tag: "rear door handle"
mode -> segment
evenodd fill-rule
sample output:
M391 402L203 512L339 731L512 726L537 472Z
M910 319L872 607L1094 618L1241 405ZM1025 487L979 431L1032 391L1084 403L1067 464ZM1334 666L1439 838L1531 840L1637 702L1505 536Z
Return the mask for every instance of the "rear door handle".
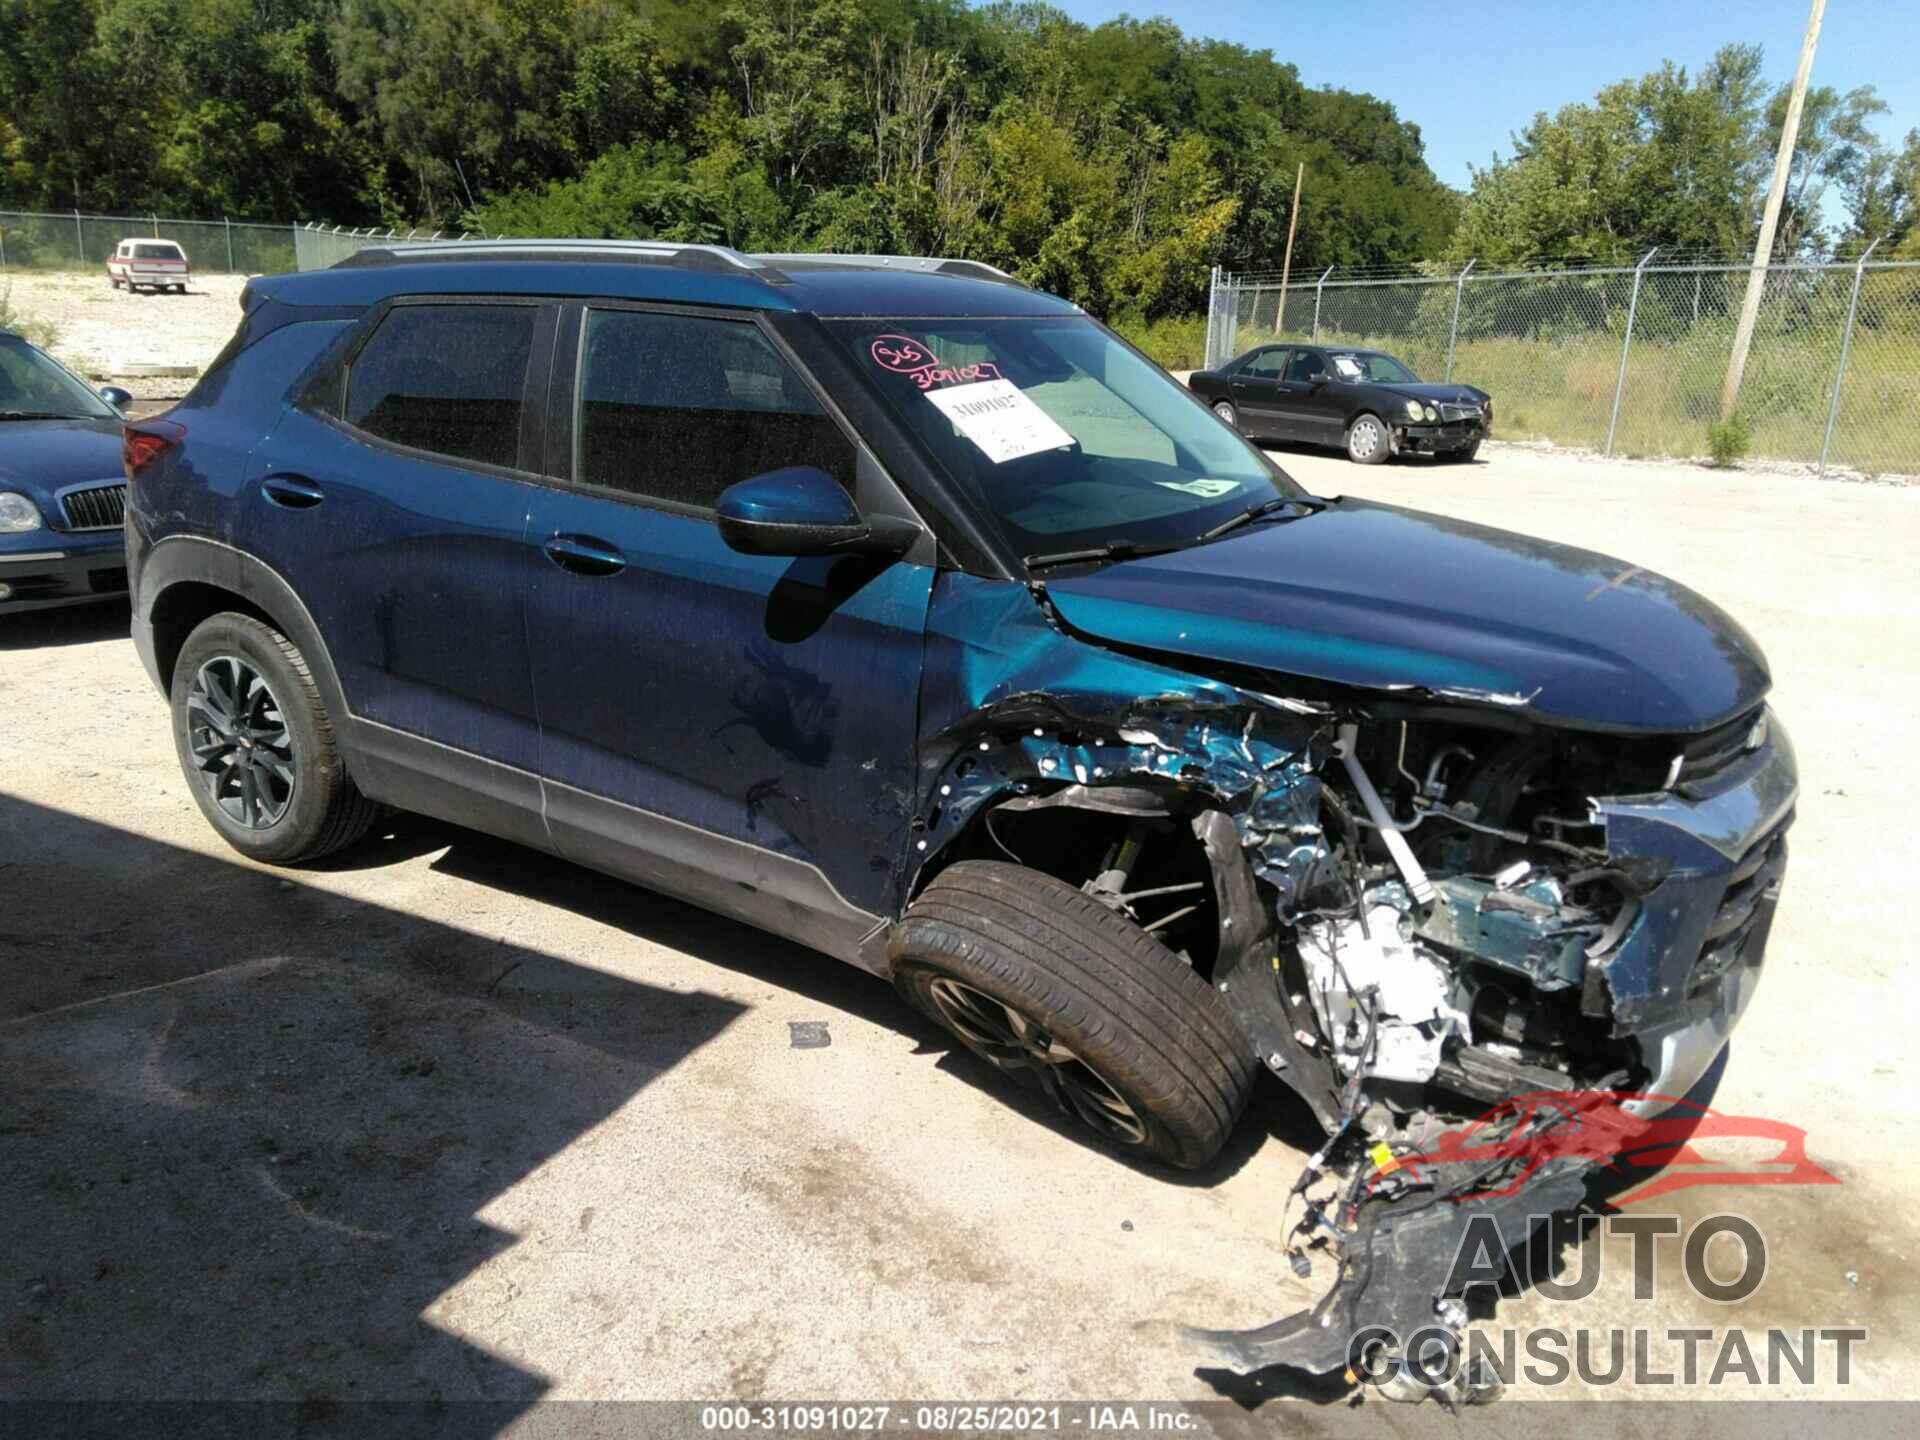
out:
M321 503L325 493L308 479L293 475L274 475L264 480L261 485L262 492L270 502L287 509L309 509Z
M561 568L580 575L597 577L616 574L625 568L627 561L621 552L605 542L586 536L561 534L549 539L543 547L549 558Z

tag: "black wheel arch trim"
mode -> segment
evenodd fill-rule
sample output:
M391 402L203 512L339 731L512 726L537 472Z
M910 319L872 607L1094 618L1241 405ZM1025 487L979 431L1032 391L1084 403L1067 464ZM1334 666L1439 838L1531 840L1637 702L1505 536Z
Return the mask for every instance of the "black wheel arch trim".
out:
M170 693L171 672L179 647L173 646L170 653L161 653L154 625L168 593L184 585L203 586L233 594L268 616L302 652L329 713L345 718L350 712L338 674L316 623L304 603L284 578L258 558L225 543L204 536L177 535L160 538L145 551L134 579L133 636L149 675L164 696Z

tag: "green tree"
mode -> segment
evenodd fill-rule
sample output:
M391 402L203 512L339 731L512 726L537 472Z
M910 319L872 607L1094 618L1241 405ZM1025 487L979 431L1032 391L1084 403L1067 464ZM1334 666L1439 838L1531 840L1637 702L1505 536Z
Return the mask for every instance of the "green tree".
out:
M1906 251L1920 248L1920 129L1909 131L1900 151L1881 150L1872 155L1848 183L1847 201L1850 223L1841 247L1844 253L1854 254L1876 239L1882 243L1878 254L1914 259Z

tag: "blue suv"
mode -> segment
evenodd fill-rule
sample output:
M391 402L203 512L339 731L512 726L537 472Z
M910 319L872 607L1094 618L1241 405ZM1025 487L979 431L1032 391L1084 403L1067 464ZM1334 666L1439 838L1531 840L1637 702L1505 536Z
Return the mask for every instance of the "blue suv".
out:
M1234 1361L1338 1368L1324 1308L1432 1310L1454 1243L1477 1205L1527 1213L1576 1203L1558 1164L1502 1190L1495 1174L1437 1185L1420 1166L1363 1186L1419 1137L1540 1091L1614 1097L1649 1115L1692 1088L1719 1054L1760 973L1798 784L1762 655L1734 620L1676 583L1598 555L1359 499L1312 497L1174 381L1079 309L971 261L751 254L706 247L600 241L401 247L247 287L239 331L189 399L127 432L127 537L138 651L169 704L185 781L213 827L248 857L294 864L354 842L388 806L447 818L705 905L874 972L991 1065L1034 1081L1083 1132L1140 1157L1193 1168L1219 1151L1263 1069L1293 1088L1332 1138L1301 1181L1350 1184L1341 1280L1319 1311L1227 1346ZM1367 1284L1374 1252L1394 1258L1396 1285Z

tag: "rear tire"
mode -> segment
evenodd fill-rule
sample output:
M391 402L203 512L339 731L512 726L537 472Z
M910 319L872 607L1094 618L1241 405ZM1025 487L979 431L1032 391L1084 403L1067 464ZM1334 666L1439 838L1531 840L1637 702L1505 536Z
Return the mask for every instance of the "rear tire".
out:
M286 636L251 616L224 611L205 620L189 635L175 663L170 694L177 753L192 795L209 822L233 848L255 860L283 865L314 859L351 844L365 834L381 811L356 788L340 755L334 729L303 654Z
M996 1067L1033 1078L1074 1123L1075 1132L1121 1152L1191 1170L1216 1156L1248 1101L1255 1073L1250 1049L1212 987L1180 959L1128 919L1067 883L1014 864L965 860L934 878L895 928L889 946L896 985L911 1004L958 1036L967 1048Z
M1218 418L1238 432L1239 428L1236 409L1230 402L1223 400L1214 403L1211 408Z
M1383 421L1371 414L1362 414L1353 421L1347 431L1346 446L1349 457L1355 463L1366 465L1383 464L1391 455L1391 436Z

